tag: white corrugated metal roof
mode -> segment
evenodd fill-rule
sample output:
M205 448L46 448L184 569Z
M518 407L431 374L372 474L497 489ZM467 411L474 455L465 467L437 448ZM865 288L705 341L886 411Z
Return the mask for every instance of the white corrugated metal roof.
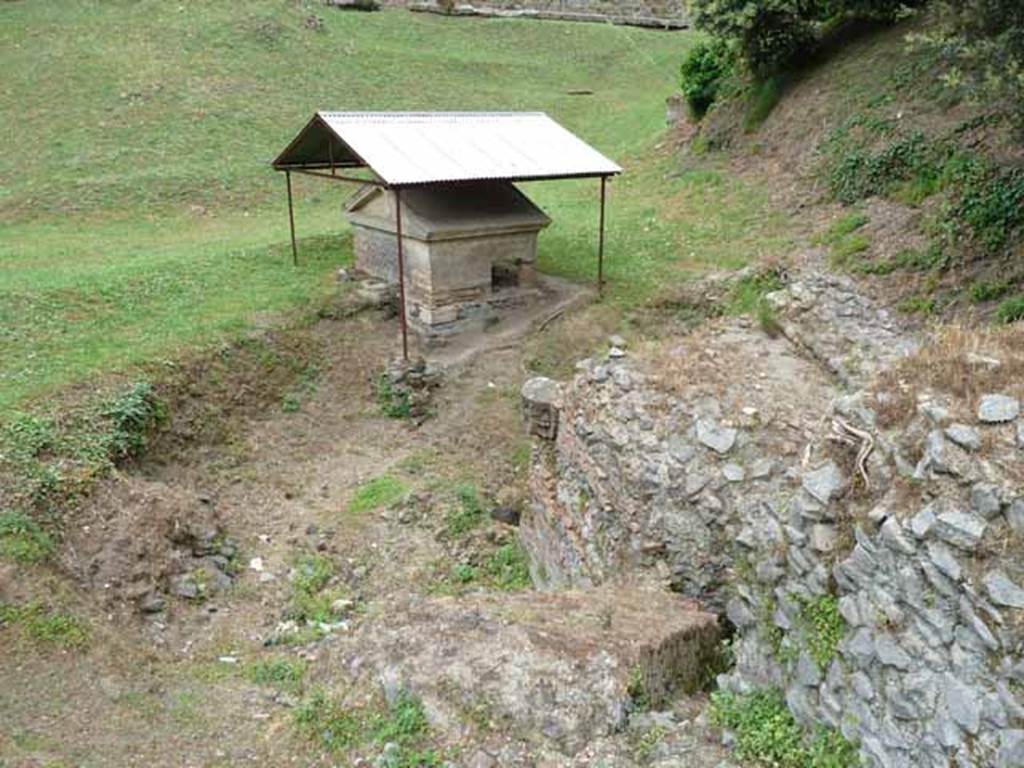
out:
M324 167L330 164L368 167L385 183L398 186L454 181L494 179L517 180L616 175L623 169L543 113L373 113L319 112L274 163L275 167Z

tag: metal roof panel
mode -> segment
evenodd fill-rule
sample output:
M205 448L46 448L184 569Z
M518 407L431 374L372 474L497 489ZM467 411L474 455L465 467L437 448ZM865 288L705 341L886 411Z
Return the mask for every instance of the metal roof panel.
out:
M516 180L614 175L622 172L620 167L545 114L538 112L511 113L497 112L410 113L326 112L318 112L303 132L322 130L323 125L385 183L397 186L472 180ZM302 147L327 146L327 142L301 140L302 133L274 163L281 168L325 162L326 158L299 151Z

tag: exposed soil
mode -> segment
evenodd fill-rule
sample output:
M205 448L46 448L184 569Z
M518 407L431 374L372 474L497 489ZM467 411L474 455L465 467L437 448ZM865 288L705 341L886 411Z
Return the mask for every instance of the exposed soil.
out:
M286 412L269 390L261 393L259 408L231 406L242 399L220 366L208 382L198 378L147 459L103 483L81 509L69 513L60 572L38 569L27 579L6 571L0 575L0 590L9 599L40 599L86 617L92 638L86 650L57 650L5 628L0 637L8 647L0 659L0 764L14 768L60 765L109 766L344 765L294 728L293 708L301 695L250 681L254 662L282 657L308 660L305 686L344 692L346 701L372 701L381 694L366 675L356 690L350 674L331 659L359 657L360 637L372 644L372 622L386 622L433 595L448 594L448 600L502 604L504 593L491 587L453 584L449 574L456 563L475 561L514 539L514 528L489 521L459 540L444 531L456 483L474 483L486 505L521 503L528 445L519 414L519 388L542 337L485 353L460 370L449 372L434 398L434 416L419 427L381 415L370 383L395 351L395 320L368 312L343 321L325 320L307 331L309 348L319 350L320 372L294 412ZM334 563L337 585L357 608L322 640L268 648L287 613L291 592L290 571L302 553L318 553ZM620 755L613 764L630 765L637 733L627 732L571 758L537 747L531 734L516 733L515 723L497 722L487 743L502 746L505 764L588 765L603 755ZM665 742L686 746L688 765L718 765L725 756L694 719L700 701L684 698L675 703L677 728L666 730ZM175 596L174 577L196 570L226 538L233 548L229 583L207 586L199 600ZM393 508L354 512L349 507L361 485L386 474L409 487L407 499ZM473 756L478 737L465 724L437 721L431 733L436 747L462 765ZM563 332L562 355L584 355ZM421 642L432 643L428 616ZM437 631L454 631L439 614ZM557 320L545 333L560 333Z

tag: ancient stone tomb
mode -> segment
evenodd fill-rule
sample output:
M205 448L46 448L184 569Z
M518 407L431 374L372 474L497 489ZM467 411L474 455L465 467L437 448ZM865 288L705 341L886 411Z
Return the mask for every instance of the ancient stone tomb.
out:
M428 331L466 320L488 316L494 304L533 284L538 233L550 224L550 218L511 183L486 181L413 187L402 191L402 238L405 264L408 316L410 322ZM345 213L354 230L355 267L369 275L393 283L398 281L395 192L378 187L361 187L345 206Z

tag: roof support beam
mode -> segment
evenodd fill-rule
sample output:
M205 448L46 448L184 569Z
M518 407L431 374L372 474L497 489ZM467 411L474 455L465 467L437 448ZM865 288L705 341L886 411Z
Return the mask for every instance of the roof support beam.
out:
M396 209L396 227L399 297L399 308L403 354L403 360L409 361L405 287L404 252L402 226L402 214L401 191L398 187L393 189L395 195Z
M600 203L599 226L598 255L598 297L603 297L604 276L603 275L605 239L606 199L607 176L602 176L600 187Z
M357 177L338 175L332 167L332 174L323 173L305 169L299 169L297 168L285 173L293 172L325 179L353 183L363 184L380 187L386 187L387 185L380 181L375 179L369 179Z
M286 179L289 220L291 242L293 258L293 265L297 267L297 247L294 218L293 201L291 178L291 173L286 171L285 175Z

